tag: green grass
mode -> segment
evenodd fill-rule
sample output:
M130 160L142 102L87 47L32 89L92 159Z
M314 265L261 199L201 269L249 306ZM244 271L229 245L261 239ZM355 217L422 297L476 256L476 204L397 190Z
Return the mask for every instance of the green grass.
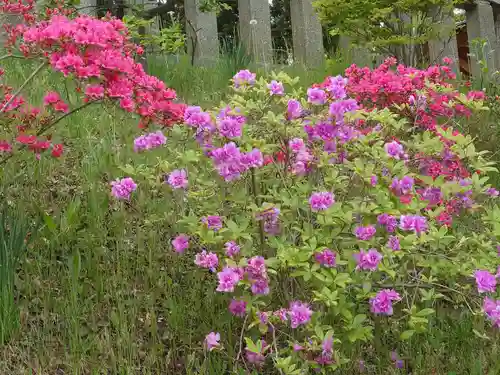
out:
M114 107L90 107L60 124L56 138L64 141L68 151L60 161L47 158L37 161L30 155L17 156L2 170L1 185L2 199L27 217L42 218L43 225L19 267L15 280L15 298L20 311L18 325L7 343L0 347L0 374L200 374L215 375L232 373L230 361L218 353L204 357L201 342L208 331L226 332L229 341L226 348L230 357L236 357L242 320L228 316L226 297L214 293L214 279L194 270L191 258L174 256L169 247L170 232L167 224L152 217L145 218L131 206L111 200L109 196L109 181L124 174L118 167L128 163L154 165L158 155L166 156L167 149L139 155L132 153L131 142L139 132L136 121ZM353 354L353 367L338 374L357 374L357 359L362 358L369 362L368 373L382 375L404 373L391 367L388 361L389 351L395 349L412 355L408 361L415 375L442 374L500 374L500 362L497 357L499 340L493 332L489 341L475 337L472 328L485 326L482 318L465 314L458 317L453 311L444 310L432 323L428 334L414 337L405 347L396 348L392 342L386 342L387 358L377 358L370 346ZM235 59L224 61L214 68L194 68L185 63L151 64L150 69L178 91L182 100L207 106L223 99L228 79L241 67ZM63 94L68 92L71 103L76 100L71 84L64 85L58 75L44 74L31 84L25 95L39 101L48 87L55 87ZM295 67L285 68L292 74L298 72L304 85L322 80L326 73L339 74L340 68L334 67L305 72ZM6 69L12 82L22 82L31 72L11 63ZM155 200L156 211L169 213L173 208L168 200ZM145 200L152 193L139 190L137 199Z

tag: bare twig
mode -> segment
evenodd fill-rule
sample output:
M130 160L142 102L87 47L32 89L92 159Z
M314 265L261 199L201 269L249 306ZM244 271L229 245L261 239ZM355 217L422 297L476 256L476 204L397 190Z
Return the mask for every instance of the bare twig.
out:
M0 56L0 61L9 58L13 58L24 59L28 59L27 57L20 55L15 55L11 53L9 53L2 56Z
M240 357L242 352L243 340L243 336L245 331L245 327L249 317L248 313L245 317L241 331L239 341L239 349L237 354L236 361L238 361Z
M277 358L278 358L278 350L276 340L276 330L273 324L269 323L270 327L271 325L272 331L273 341L273 345L275 353L274 357ZM278 369L279 373L282 374L283 374L282 370L280 369Z

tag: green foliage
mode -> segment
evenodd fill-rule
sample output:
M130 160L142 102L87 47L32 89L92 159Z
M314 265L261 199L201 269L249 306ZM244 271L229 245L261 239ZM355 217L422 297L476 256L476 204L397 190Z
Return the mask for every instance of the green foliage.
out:
M31 226L28 219L12 208L3 204L0 210L0 345L4 345L19 328L19 310L16 303L15 290L15 283L16 271L20 265L20 261L24 259L25 252L28 244L31 239L37 233L30 233L30 230L37 230Z
M409 53L402 50L401 45L412 45L414 49L439 34L446 35L456 32L454 28L448 30L442 22L444 15L449 15L454 5L464 1L434 0L425 0L421 1L409 0L315 0L314 4L322 21L329 30L332 35L341 35L350 37L354 44L371 47L380 52L394 54L402 61L411 64Z
M185 45L185 36L182 25L172 12L170 15L170 21L166 27L162 27L157 34L151 32L152 25L155 21L155 19L145 19L140 17L140 8L137 8L135 14L132 14L124 16L123 21L127 27L131 35L137 42L143 46L163 53L172 54L178 53L184 49Z

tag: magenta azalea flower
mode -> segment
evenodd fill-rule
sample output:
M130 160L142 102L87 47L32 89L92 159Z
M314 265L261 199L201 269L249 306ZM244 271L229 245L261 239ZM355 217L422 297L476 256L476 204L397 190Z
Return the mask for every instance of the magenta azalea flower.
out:
M360 226L356 227L355 232L356 237L361 240L365 240L365 241L369 240L376 234L376 230L375 226L371 225L367 226Z
M184 120L186 124L192 127L197 128L203 129L212 127L212 120L210 114L202 111L201 107L194 106L190 106L186 108L184 115Z
M288 120L293 120L299 118L302 114L302 107L299 101L292 99L288 101L287 110L287 116Z
M112 194L116 197L114 198L120 199L129 200L132 192L133 192L137 189L137 185L130 176L122 179L118 179L112 182L111 181L112 190Z
M492 322L493 326L500 327L500 300L495 300L491 299L487 296L484 300L483 305L483 309L488 319Z
M269 283L267 279L258 279L253 281L252 280L251 289L251 290L254 295L265 295L269 294L270 290L269 287Z
M246 301L242 300L235 299L233 298L230 303L229 306L229 310L234 316L243 317L244 317L246 313L247 303Z
M376 249L370 249L367 253L363 250L359 250L361 252L353 254L357 264L356 270L365 270L374 271L378 268L378 264L379 264L383 257Z
M240 246L237 245L235 241L230 241L225 243L225 252L227 256L232 258L233 257L238 254L239 254L240 250Z
M394 177L393 182L392 180L391 188L395 194L399 196L411 193L414 184L414 180L412 177L408 176L404 176L400 181L397 177Z
M315 260L320 264L328 268L337 266L336 265L336 253L332 251L330 249L326 249L322 251L315 254Z
M222 217L215 215L208 215L210 216L203 217L201 220L203 224L207 225L208 229L213 229L211 230L217 231L221 229L222 227Z
M251 85L255 84L256 74L251 72L248 70L240 70L233 78L234 86L238 88L239 87L246 85Z
M274 80L269 84L267 86L270 91L271 95L276 95L280 96L284 95L284 88L282 83L275 80Z
M380 215L377 218L378 223L383 226L385 226L387 231L390 233L394 233L397 227L397 219L390 215L385 213Z
M183 169L179 170L175 170L170 173L167 180L170 186L175 189L181 189L181 188L185 189L188 185L187 172Z
M299 138L294 138L289 141L289 146L292 151L292 152L296 153L306 150L305 145L303 139Z
M181 234L176 237L176 238L172 240L172 245L174 249L177 253L184 253L185 251L189 246L189 238L186 234Z
M401 247L399 239L397 236L390 236L386 246L394 251L402 250L401 249Z
M161 131L156 132L147 134L140 136L134 140L134 151L138 152L140 151L152 149L159 147L166 144L167 139Z
M240 280L240 274L231 267L225 267L222 271L217 274L219 282L219 286L217 287L217 291L222 292L234 292L234 289Z
M327 99L327 95L325 91L321 89L317 88L309 88L307 91L308 98L308 102L314 105L323 105L325 104Z
M399 294L393 290L387 289L379 291L375 297L370 299L371 312L375 314L388 315L393 315L393 309L392 302L402 300Z
M402 145L396 141L391 141L393 142L387 143L385 144L384 148L388 156L397 160L401 159L401 158L404 154L404 150Z
M204 249L202 252L197 254L195 257L195 264L200 267L210 269L214 269L218 264L218 258L216 254L211 252L207 253Z
M355 99L347 99L333 102L330 106L329 111L330 115L335 116L338 123L343 123L344 115L348 113L352 112L358 109L359 107Z
M492 197L498 197L500 194L500 193L497 189L493 188L489 188L486 190L486 194Z
M232 116L228 116L218 120L218 125L219 133L223 136L227 138L238 138L242 136L242 131L243 123L234 117Z
M333 194L329 192L317 192L312 194L309 200L309 203L313 211L322 211L327 209L330 207L335 203Z
M295 301L290 304L289 314L290 318L291 326L293 328L297 328L298 326L307 324L310 320L313 312L308 304L299 301Z
M477 270L474 274L475 277L478 290L479 293L491 292L495 292L496 288L497 281L494 275L493 275L489 272L485 270Z
M415 216L407 215L402 215L400 218L400 229L407 231L414 231L417 235L428 230L427 220L425 217L416 215Z
M206 346L209 351L211 351L214 349L219 347L220 345L220 335L219 333L211 332L210 333L206 335L205 342Z

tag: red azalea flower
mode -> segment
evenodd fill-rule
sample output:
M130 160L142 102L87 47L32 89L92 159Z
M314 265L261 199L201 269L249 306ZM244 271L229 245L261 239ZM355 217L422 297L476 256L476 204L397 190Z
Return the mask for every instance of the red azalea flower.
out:
M52 150L51 155L56 158L58 158L62 155L64 150L63 149L63 144L54 144Z
M269 164L273 163L273 158L271 157L273 156L268 155L264 156L263 164L265 165L269 165Z
M16 141L20 143L25 145L29 145L33 144L37 141L37 137L35 135L31 135L21 134L16 138Z
M286 158L286 153L282 151L280 151L276 153L276 157L277 161L281 163L285 162Z
M413 196L410 194L406 194L408 195L403 195L399 197L399 199L402 204L407 204L411 203Z

